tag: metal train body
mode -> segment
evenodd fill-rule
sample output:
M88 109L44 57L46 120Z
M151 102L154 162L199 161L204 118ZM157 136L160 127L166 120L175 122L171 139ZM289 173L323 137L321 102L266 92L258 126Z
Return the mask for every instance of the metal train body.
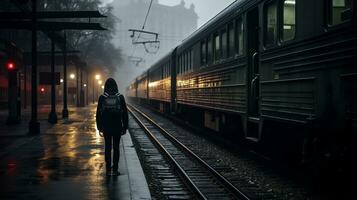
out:
M164 112L174 113L197 121L203 126L218 132L224 132L229 129L234 134L240 134L246 139L257 142L269 140L272 130L281 131L285 139L294 132L304 146L317 138L331 137L329 138L344 137L355 140L357 129L357 33L356 1L318 0L238 0L232 4L192 35L133 82L127 94L130 99L140 99L154 106Z

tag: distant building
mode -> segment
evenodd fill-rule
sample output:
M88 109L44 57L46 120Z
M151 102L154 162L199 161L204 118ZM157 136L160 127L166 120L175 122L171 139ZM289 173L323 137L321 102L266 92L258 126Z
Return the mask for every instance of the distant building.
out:
M154 0L144 31L159 32L160 48L156 54L148 54L142 45L133 46L130 36L131 34L127 29L141 29L143 25L150 1L148 0L115 0L111 5L115 8L113 13L120 19L120 23L117 26L117 33L113 41L118 46L122 49L126 60L126 67L132 66L136 66L128 61L128 56L134 56L144 58L145 62L139 64L140 68L133 72L132 67L129 69L120 69L122 73L126 70L129 74L133 74L131 78L137 75L138 71L142 71L146 69L157 60L173 48L194 31L197 29L198 20L198 16L195 11L195 8L193 4L187 9L184 1L175 6L167 6L158 3L158 0Z

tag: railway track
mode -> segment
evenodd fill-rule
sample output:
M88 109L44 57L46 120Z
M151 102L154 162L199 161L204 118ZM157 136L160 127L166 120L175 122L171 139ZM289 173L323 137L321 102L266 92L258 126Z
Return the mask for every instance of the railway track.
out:
M190 198L194 197L200 199L239 199L246 200L250 199L225 178L199 157L193 152L174 137L167 131L145 114L129 104L129 111L133 117L144 131L153 144L164 156L175 169L179 173L180 177L185 183L193 194L189 194L186 190L183 194ZM177 188L173 187L173 191L165 190L169 194L180 194ZM170 173L167 177L172 179L172 175ZM163 174L167 174L167 168L162 169L166 170ZM144 145L148 145L146 141Z

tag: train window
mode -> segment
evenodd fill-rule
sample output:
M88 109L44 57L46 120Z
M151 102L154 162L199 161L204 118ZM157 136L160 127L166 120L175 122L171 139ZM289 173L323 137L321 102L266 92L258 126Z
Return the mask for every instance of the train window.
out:
M185 53L183 53L182 56L182 65L181 63L182 67L181 73L183 74L185 71L186 60L185 59Z
M178 70L178 74L181 74L181 69L182 61L182 57L180 54L179 59Z
M244 45L244 25L242 19L240 19L242 18L238 19L236 24L237 30L237 51L238 55L243 55Z
M283 12L283 23L282 40L285 41L291 40L295 38L296 24L296 1L294 0L286 0L284 1Z
M207 63L206 56L207 56L206 49L206 43L204 40L201 44L201 65L205 65Z
M227 37L227 32L225 29L222 33L222 56L223 60L225 58L227 58L227 53L228 55L227 50L228 52Z
M220 58L220 52L221 48L220 41L220 36L217 32L214 36L214 57L215 61L218 61Z
M213 47L212 43L212 39L210 36L207 42L207 62L209 65L212 61L213 55L212 51L213 51L212 47Z
M271 3L266 7L266 22L265 43L266 45L270 45L275 44L277 36L277 5L275 1Z
M187 72L188 64L188 55L186 51L184 55L185 60L184 65L184 72L186 73Z
M165 78L169 77L168 76L168 64L166 62L165 66L164 70L165 68Z
M336 25L344 22L351 18L352 14L352 1L354 0L330 0L330 17L329 21L330 25Z
M229 57L233 57L235 53L234 50L235 52L235 36L233 23L230 23L228 26L228 55Z
M186 70L190 71L191 67L191 50L189 50L188 53L188 69Z
M176 73L179 74L180 58L178 55L178 57L176 69Z
M184 64L184 54L182 54L181 57L181 61L180 70L180 74L183 74Z
M191 68L190 68L192 72L193 70L194 60L194 56L192 48L190 52L191 58Z

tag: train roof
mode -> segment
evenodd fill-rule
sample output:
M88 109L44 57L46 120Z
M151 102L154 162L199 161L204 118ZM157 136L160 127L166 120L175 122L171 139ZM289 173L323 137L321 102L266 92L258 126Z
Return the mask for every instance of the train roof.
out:
M175 50L176 49L172 49L169 53L167 53L161 58L152 65L149 69L149 71L153 70L161 66L169 60L170 60L172 54Z
M243 11L243 6L249 4L247 3L253 4L261 0L236 0L207 22L189 36L185 39L183 41L178 47L178 49L185 48L186 48L187 45L191 45L202 38L211 33L210 29L214 29L218 28L217 26L220 22L231 18Z

